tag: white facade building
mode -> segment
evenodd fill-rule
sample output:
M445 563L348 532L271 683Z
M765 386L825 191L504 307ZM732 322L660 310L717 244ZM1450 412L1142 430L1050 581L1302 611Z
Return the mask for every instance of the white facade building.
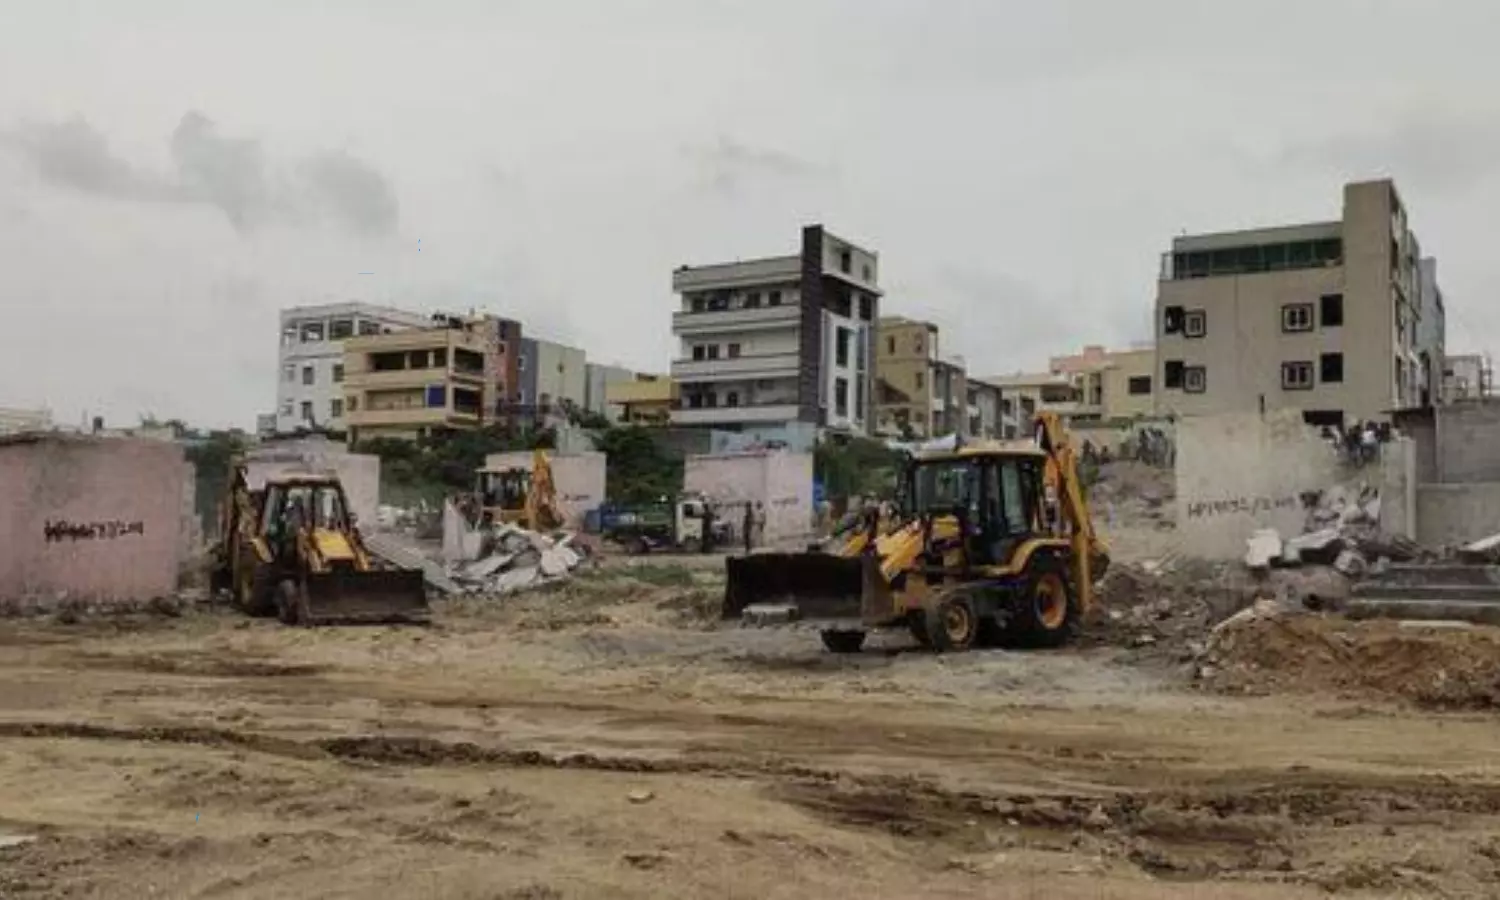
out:
M776 430L801 431L807 426L870 433L875 327L880 295L877 256L812 225L803 229L800 254L738 262L680 268L673 273L673 288L681 300L671 325L681 349L670 371L680 390L679 408L672 411L672 424L756 432L772 439Z
M0 435L36 431L50 431L53 427L53 420L51 410L46 408L32 409L0 408Z
M315 426L335 430L344 430L343 342L348 337L427 327L432 324L430 317L394 308L357 302L286 308L281 311L277 379L276 432L284 434Z

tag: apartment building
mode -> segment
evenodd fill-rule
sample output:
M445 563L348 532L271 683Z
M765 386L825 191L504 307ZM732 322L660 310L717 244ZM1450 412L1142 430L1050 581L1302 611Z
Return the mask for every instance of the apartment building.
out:
M1424 310L1418 243L1409 226L1408 213L1393 182L1384 180L1344 185L1342 217L1336 220L1177 238L1163 258L1156 303L1158 412L1188 415L1232 410L1297 409L1312 424L1342 424L1348 420L1380 418L1393 409L1413 406L1435 395L1431 350L1417 341ZM1445 328L1435 321L1427 329Z
M487 422L485 397L500 395L500 386L494 382L494 368L486 358L493 320L466 321L455 318L431 327L349 338L344 343L344 415L350 442L374 438L414 439L442 431L476 429Z
M1058 413L1065 421L1071 421L1083 406L1080 401L1082 393L1072 376L1052 372L1018 373L983 377L977 380L999 391L998 437L1009 440L1025 438L1031 434L1034 418L1038 411L1046 410ZM1083 415L1086 419L1089 414L1086 410Z
M929 438L951 434L970 435L968 378L962 360L942 356L939 329L934 323L889 315L878 320L876 346L875 431L881 435Z
M0 408L0 435L37 431L49 431L53 429L53 418L50 409L44 408L32 409Z
M798 425L867 434L873 428L874 344L880 297L877 254L827 232L820 224L803 228L800 251L794 255L678 268L671 279L680 304L671 325L680 346L679 358L672 363L671 374L680 391L679 407L672 414L673 424L774 435L776 430L799 431Z
M1449 403L1490 398L1493 394L1493 375L1488 356L1480 354L1458 354L1444 357L1442 373L1442 402Z
M608 399L608 385L618 383L634 383L637 374L632 371L618 366L587 363L584 407L590 412L603 416L612 421L618 421L622 412L618 406L612 406Z
M1053 407L1066 413L1071 421L1116 421L1153 415L1155 411L1154 373L1156 362L1156 350L1150 346L1112 351L1098 345L1087 345L1080 353L1054 357L1049 360L1049 370L1052 374L1066 376L1078 390L1071 407Z
M1000 437L1002 433L1000 408L1002 396L999 388L974 378L966 378L966 384L968 427L966 432L967 436L989 438Z
M540 338L524 338L521 343L519 374L520 388L515 409L517 414L535 426L544 425L547 421L565 418L569 408L582 409L586 407L588 392L588 364L585 350Z
M1419 364L1417 405L1425 407L1442 402L1444 390L1444 362L1446 358L1446 317L1445 298L1437 278L1437 259L1423 256L1419 262L1419 291L1421 310L1417 323L1416 348Z
M314 427L343 431L348 424L344 416L344 343L348 338L428 327L430 317L386 306L355 302L285 308L281 311L275 432L283 434Z
M678 385L668 376L642 374L629 381L611 381L606 386L606 402L609 409L619 411L618 415L612 416L611 421L642 425L664 425L669 423L679 397Z

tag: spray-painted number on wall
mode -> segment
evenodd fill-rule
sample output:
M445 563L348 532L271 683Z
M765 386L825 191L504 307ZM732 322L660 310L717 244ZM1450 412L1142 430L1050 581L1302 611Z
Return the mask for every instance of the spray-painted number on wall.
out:
M140 521L127 522L120 520L93 522L73 522L65 520L48 520L44 526L44 537L47 542L90 540L112 540L129 536L144 536L144 523Z
M1189 501L1187 505L1187 515L1189 519L1234 514L1250 514L1296 508L1299 504L1297 497L1270 498L1266 497L1240 497L1218 500Z

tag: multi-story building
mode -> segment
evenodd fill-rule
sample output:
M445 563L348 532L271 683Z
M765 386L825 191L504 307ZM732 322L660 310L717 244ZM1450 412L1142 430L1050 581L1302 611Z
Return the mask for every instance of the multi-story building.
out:
M801 432L804 426L868 434L872 425L874 339L880 296L877 254L828 233L820 224L804 227L799 254L711 265L679 267L673 274L673 289L679 296L679 310L673 314L673 333L680 343L680 355L670 371L680 390L679 408L672 413L673 424L757 432L769 439L777 429Z
M344 412L344 340L356 336L365 336L425 327L430 324L429 317L390 307L356 302L285 308L280 312L280 340L275 431L283 434L316 427L342 431L347 428Z
M908 435L919 438L939 437L951 434L972 435L971 420L979 415L978 398L987 392L971 389L963 360L941 354L939 329L934 323L889 315L879 320L876 344L876 432L891 436Z
M1024 438L1030 435L1036 413L1043 410L1055 412L1067 422L1073 422L1075 415L1087 419L1095 414L1080 402L1083 394L1072 376L1044 371L1043 373L1018 373L985 377L977 380L999 391L998 436L1004 439Z
M679 396L677 384L669 376L640 374L630 381L611 381L606 386L606 403L609 410L619 410L619 414L611 417L611 421L645 425L663 425L670 422L671 414L677 403Z
M350 442L383 437L413 439L448 430L476 429L487 422L485 397L500 394L487 358L492 318L466 322L455 318L434 327L349 338L344 344L344 416Z
M999 388L974 378L967 378L966 383L968 423L967 435L971 437L993 438L1002 436L1003 431L1000 411L1002 396Z
M603 416L612 421L618 421L622 410L617 406L611 407L608 398L608 388L610 384L620 383L629 384L635 382L636 373L622 367L591 363L586 363L585 408L590 412Z
M1442 402L1449 403L1471 400L1487 399L1493 395L1493 373L1487 356L1482 354L1459 354L1444 357L1443 369Z
M1443 372L1446 355L1446 317L1445 298L1437 279L1437 260L1431 257L1423 257L1419 263L1419 288L1421 311L1417 323L1416 346L1419 365L1417 406L1429 406L1442 401L1444 379Z
M1049 372L1068 377L1078 389L1075 404L1067 413L1071 421L1116 421L1152 415L1155 411L1154 373L1157 352L1151 347L1136 347L1120 351L1110 351L1099 345L1088 345L1078 354L1054 357L1049 360Z
M50 409L44 408L34 409L0 408L0 435L39 431L48 431L53 429L53 419Z
M539 426L565 417L570 408L585 408L587 400L588 380L586 354L583 350L540 338L525 338L521 343L519 378L520 384L517 407L519 413L531 423Z
M1351 420L1377 418L1420 402L1418 324L1423 311L1417 242L1408 224L1408 214L1392 181L1382 180L1344 185L1342 217L1338 220L1177 238L1163 260L1156 303L1158 412L1184 414L1281 408L1299 409L1309 423L1339 425Z

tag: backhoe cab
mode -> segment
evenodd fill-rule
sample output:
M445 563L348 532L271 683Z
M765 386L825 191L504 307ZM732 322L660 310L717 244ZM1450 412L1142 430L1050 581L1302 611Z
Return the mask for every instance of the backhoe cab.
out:
M768 555L730 561L724 616L739 617L751 604L790 603L796 619L822 623L824 645L836 652L856 652L872 628L907 627L922 646L953 651L1002 640L1035 646L1057 646L1071 638L1093 601L1093 585L1108 564L1107 552L1095 534L1077 478L1073 450L1056 419L1045 415L1039 422L1037 443L984 443L912 455L902 475L899 522L885 534L878 516L868 519L866 540L858 557L816 553Z
M549 531L561 527L564 520L558 505L550 460L545 451L538 449L533 452L532 467L482 468L477 471L475 491L482 523L511 524L534 531Z

